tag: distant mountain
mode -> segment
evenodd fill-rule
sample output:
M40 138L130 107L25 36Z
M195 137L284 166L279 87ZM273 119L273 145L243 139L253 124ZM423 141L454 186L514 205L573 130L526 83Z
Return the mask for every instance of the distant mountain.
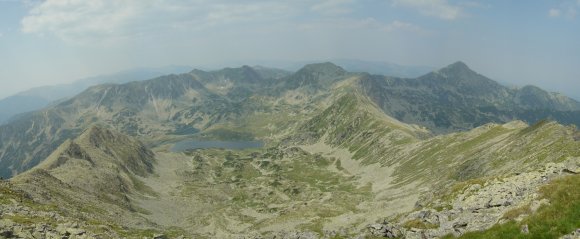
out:
M470 129L491 122L506 122L511 120L520 119L532 124L540 119L549 118L560 121L562 123L580 125L580 103L572 99L559 94L547 92L531 85L520 89L509 88L475 72L462 62L457 62L441 69L413 79L409 79L371 75L365 75L361 81L362 89L388 114L404 122L417 124L425 126L437 132L446 132Z
M281 84L283 85L283 89L296 89L300 87L307 87L313 89L323 88L327 88L334 83L338 81L343 80L346 75L348 75L348 72L342 68L334 64L329 62L324 63L308 64L299 70L295 73L281 80Z
M373 61L353 59L334 59L330 59L308 60L298 61L268 60L254 61L253 64L267 66L294 72L299 70L304 66L310 64L314 64L322 62L331 62L350 72L367 72L367 73L406 78L414 78L425 74L436 69L437 68L426 66L402 65L381 61ZM239 65L248 64L247 62L233 61L228 63L228 65Z
M124 83L133 81L146 80L155 77L172 73L186 72L190 70L190 67L180 66L168 66L170 67L150 68L141 68L119 72L114 74L91 77L79 80L69 84L65 84L49 86L36 87L16 94L0 100L0 124L6 123L12 117L18 114L40 109L55 101L73 96L91 86L106 83Z
M18 114L35 110L40 109L48 105L52 100L50 100L40 96L36 96L33 94L27 95L23 95L17 94L0 100L0 125L4 123L9 119L14 116Z
M338 65L351 72L366 72L372 74L391 76L405 78L414 78L425 74L431 71L435 70L435 68L426 66L411 66L394 64L394 63L374 61L369 61L346 59L337 59L331 61Z
M213 71L194 70L188 73L168 75L145 81L139 81L122 84L108 84L93 86L76 96L40 111L22 114L13 121L0 127L0 174L7 177L23 171L41 162L58 146L66 140L76 136L88 126L96 123L105 125L126 134L139 137L147 142L154 142L161 138L193 135L197 137L249 139L264 137L285 137L280 132L293 133L300 124L336 100L343 93L354 92L378 107L386 114L403 123L422 126L437 134L471 129L491 122L503 123L519 119L531 124L543 119L551 119L566 124L580 125L580 103L561 95L546 92L532 86L519 89L507 88L490 79L475 72L461 61L417 78L400 78L362 73L352 73L330 62L307 65L292 74L286 71L257 67L244 66ZM268 121L269 127L257 126Z
M161 137L168 134L179 135L196 133L217 123L235 119L249 112L256 111L260 103L253 103L249 98L253 93L277 80L268 77L272 75L287 75L271 69L254 69L247 66L238 68L228 68L218 71L207 72L195 69L189 73L168 75L145 81L135 81L123 84L107 84L92 86L76 96L39 111L21 114L8 124L0 126L0 174L6 177L36 165L47 157L49 153L66 140L76 136L88 126L98 122L133 136Z

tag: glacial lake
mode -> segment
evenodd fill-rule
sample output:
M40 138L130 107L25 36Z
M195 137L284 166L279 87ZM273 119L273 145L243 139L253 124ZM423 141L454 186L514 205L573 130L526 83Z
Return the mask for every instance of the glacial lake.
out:
M203 141L187 140L175 143L171 150L173 152L181 152L189 150L200 149L214 148L231 149L238 149L236 150L251 148L261 148L265 144L261 141Z

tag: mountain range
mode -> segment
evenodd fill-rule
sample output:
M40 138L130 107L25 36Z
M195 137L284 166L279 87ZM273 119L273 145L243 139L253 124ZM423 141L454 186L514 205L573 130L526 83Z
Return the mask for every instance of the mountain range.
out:
M0 100L0 124L6 123L12 117L21 113L38 110L47 106L52 103L71 97L81 92L90 86L107 83L117 83L117 84L150 79L155 77L173 73L187 72L191 68L184 66L167 66L169 67L147 68L140 68L118 72L119 73L91 77L79 80L69 84L46 86L33 88L10 96ZM366 72L385 75L403 77L414 77L431 71L433 68L421 66L403 66L391 63L356 60L344 59L338 59L332 61L350 71L357 72ZM277 62L276 67L287 70L282 74L288 74L306 64L306 62ZM267 67L257 65L252 68L263 68L262 72L267 73ZM279 74L284 71L276 70L270 73ZM265 65L272 64L272 61L264 61Z
M0 124L6 123L12 117L22 113L38 110L45 107L54 102L71 97L81 92L90 86L106 83L125 83L133 81L144 80L163 75L179 72L186 72L191 68L182 66L168 66L170 67L150 68L141 68L123 71L113 74L96 76L78 80L69 84L65 84L37 87L12 95L0 100Z
M329 238L384 237L429 238L451 236L468 236L471 232L492 233L498 226L516 234L558 236L573 233L580 225L572 222L578 213L563 214L554 219L553 211L576 211L580 198L576 193L555 197L579 182L580 136L576 128L580 123L580 103L568 97L532 86L515 89L504 86L472 70L462 61L415 78L403 78L348 71L330 62L307 65L294 72L264 67L243 66L212 71L194 70L187 73L166 75L148 80L91 86L77 95L37 111L22 114L0 127L0 175L12 182L1 191L25 212L8 205L14 216L10 218L10 233L16 233L15 226L46 225L47 233L113 237L135 237L254 238ZM262 141L265 147L242 149L204 148L178 152L171 149L178 142ZM55 212L66 224L51 225L43 215ZM551 225L545 219L552 220L561 224ZM554 230L544 230L544 225L550 225Z

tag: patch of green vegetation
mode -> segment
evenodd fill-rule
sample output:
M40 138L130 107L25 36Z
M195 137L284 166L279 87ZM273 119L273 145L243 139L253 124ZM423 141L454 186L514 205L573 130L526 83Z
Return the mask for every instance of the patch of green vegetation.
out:
M256 230L272 225L309 218L310 222L302 224L304 228L308 227L310 231L322 230L322 226L331 218L341 215L347 212L361 212L357 207L362 202L372 199L372 184L359 185L354 176L348 176L333 169L336 165L337 159L329 158L319 154L312 154L294 149L271 149L266 150L242 151L230 151L213 149L201 150L196 151L197 158L207 164L195 179L187 182L182 191L183 196L192 196L204 203L211 203L212 213L207 215L205 220L212 223L223 217L250 224ZM267 221L244 215L243 210L250 210L268 217ZM196 218L196 225L202 226L202 218ZM287 153L294 155L290 158L285 158ZM199 171L194 164L192 171Z
M22 192L13 190L9 187L4 185L0 185L0 204L11 204L13 200L29 207L36 210L45 211L54 211L59 208L53 203L49 204L40 204L33 201L26 195Z
M199 129L189 125L179 124L177 126L176 124L175 130L170 134L179 135L190 135L195 134L199 132Z
M298 230L304 231L308 231L317 233L320 235L324 235L323 228L325 220L319 220L316 220L313 222L302 224L297 227Z
M453 200L460 194L464 192L469 186L477 184L482 186L491 178L478 178L474 179L471 179L466 181L454 183L452 186L443 188L444 189L439 189L440 193L441 196L439 198L444 202L450 203ZM440 206L443 207L449 207L447 206Z
M513 220L517 218L522 215L527 215L532 213L532 211L529 204L527 204L522 206L514 208L504 213L504 214L502 217L502 219L511 220Z
M337 170L341 171L345 171L345 168L342 167L342 164L340 159L335 159L335 166Z
M153 238L154 235L158 234L162 234L169 238L176 238L182 235L188 235L182 228L174 227L169 227L164 230L152 229L141 229L121 227L117 225L113 224L106 224L99 221L92 220L89 224L98 226L99 225L107 225L116 233L122 238ZM100 227L95 227L98 228Z
M425 222L420 219L415 219L407 221L402 226L408 229L412 228L421 229L432 229L439 228L439 225L434 224L427 222Z
M42 217L36 216L28 216L16 214L17 215L3 215L3 218L12 220L13 222L26 225L29 225L41 223L45 223L54 226L56 226L56 222L51 218Z
M520 222L510 221L506 223L495 225L489 229L481 232L469 232L461 236L460 238L524 238L557 238L563 235L567 234L580 227L580 189L580 175L573 175L554 180L540 189L541 197L549 200L550 204L544 205L535 213ZM519 229L524 225L528 225L529 233L524 235ZM527 210L524 208L513 212L514 215L507 215L513 216L521 212ZM454 238L449 235L443 238Z
M131 175L132 174L128 174L132 183L136 190L147 195L151 196L158 197L158 193L153 190L152 188L147 185L142 181L136 177Z
M519 136L522 136L529 133L533 132L537 130L543 126L549 123L551 121L545 120L541 120L539 121L533 125L525 128L523 129L519 132Z
M438 212L441 212L445 210L451 210L452 208L452 206L450 205L439 205L432 208Z
M215 140L234 141L248 141L255 140L255 138L253 134L248 132L242 131L226 128L213 128L202 133L202 138L207 139Z
M458 238L474 238L487 239L492 238L496 239L501 238L509 239L522 238L557 238L555 237L531 237L521 233L517 223L510 221L506 223L501 225L496 225L489 229L483 232L470 232L466 233ZM451 234L445 236L443 236L442 239L454 239L455 237Z

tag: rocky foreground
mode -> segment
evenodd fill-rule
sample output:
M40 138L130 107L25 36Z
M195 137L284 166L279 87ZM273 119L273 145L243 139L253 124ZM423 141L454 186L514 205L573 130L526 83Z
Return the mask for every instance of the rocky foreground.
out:
M523 173L503 178L482 179L474 180L469 183L456 185L445 195L429 195L421 201L417 202L417 210L394 220L393 223L387 221L368 226L369 234L373 236L391 238L401 237L406 238L437 238L447 235L452 235L458 237L467 232L474 231L482 231L490 228L494 225L506 223L511 220L520 221L537 211L543 205L549 205L550 201L540 195L539 190L542 186L549 185L552 180L567 176L580 174L580 159L574 159L564 163L548 163L542 170ZM579 229L562 238L580 238L580 233ZM522 233L529 233L528 226L524 224L521 228Z
M580 174L580 159L576 158L563 163L548 163L542 169L501 178L492 178L472 180L452 187L438 194L428 193L417 203L415 211L368 225L365 229L355 234L344 231L325 231L323 236L318 232L300 231L284 231L262 235L239 235L238 238L282 238L286 239L325 238L436 238L447 236L457 237L471 231L483 231L497 224L501 224L511 221L521 221L533 214L544 205L550 205L550 201L538 193L542 187L549 187L551 182L557 179ZM0 181L0 238L34 238L38 239L67 238L186 238L182 236L169 236L159 233L128 232L118 228L118 226L87 219L81 220L62 215L61 211L51 205L37 204L31 195L14 187L8 180ZM579 228L560 238L580 238L580 228ZM521 225L521 233L529 233L528 225Z

